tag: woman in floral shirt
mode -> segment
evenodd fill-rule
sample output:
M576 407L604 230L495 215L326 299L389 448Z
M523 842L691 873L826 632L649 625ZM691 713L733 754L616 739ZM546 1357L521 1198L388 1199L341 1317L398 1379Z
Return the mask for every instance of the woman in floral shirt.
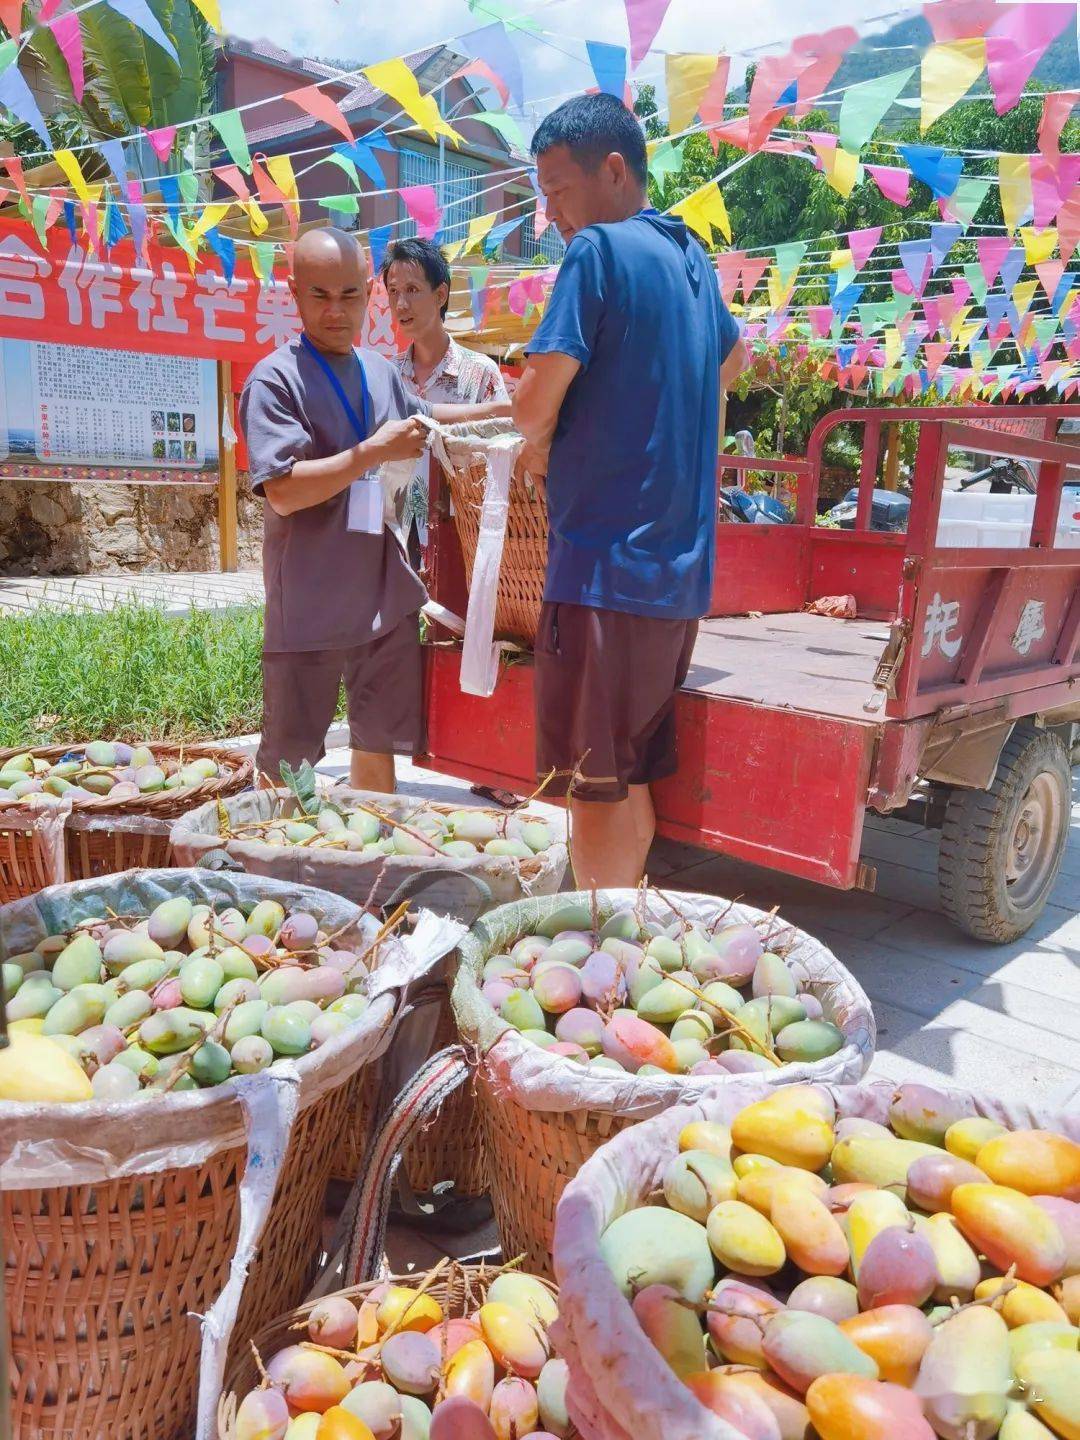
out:
M411 343L398 362L406 390L432 404L453 403L477 404L509 398L497 363L485 354L463 348L449 334L445 326L451 283L450 269L440 248L425 239L411 238L391 243L386 252L381 270L394 320ZM427 540L428 464L426 458L419 463L406 512L406 525L423 546Z

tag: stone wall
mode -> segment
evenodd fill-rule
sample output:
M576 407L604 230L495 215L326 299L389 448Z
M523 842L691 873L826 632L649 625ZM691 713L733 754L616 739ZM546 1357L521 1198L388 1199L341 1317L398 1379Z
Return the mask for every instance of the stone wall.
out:
M198 487L44 483L0 480L0 573L12 576L85 574L89 573L218 571L217 489ZM262 519L260 502L249 494L241 480L238 503L240 569L257 568L260 562Z

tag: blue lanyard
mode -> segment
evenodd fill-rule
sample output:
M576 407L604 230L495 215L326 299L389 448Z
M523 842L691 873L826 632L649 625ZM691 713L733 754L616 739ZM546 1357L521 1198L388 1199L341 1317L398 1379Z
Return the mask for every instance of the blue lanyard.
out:
M352 353L360 374L362 414L362 421L348 397L338 377L325 358L309 340L306 334L301 334L301 341L320 367L333 388L356 434L358 442L362 442L368 438L370 422L370 398L366 376L362 362L354 349Z

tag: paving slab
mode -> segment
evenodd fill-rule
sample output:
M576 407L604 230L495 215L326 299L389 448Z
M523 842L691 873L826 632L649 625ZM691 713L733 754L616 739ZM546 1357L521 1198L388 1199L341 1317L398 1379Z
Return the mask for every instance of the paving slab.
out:
M0 577L0 615L28 614L39 608L87 611L104 611L132 601L162 607L169 615L180 615L194 608L225 608L263 602L264 594L261 573L244 571L234 573L206 572L32 577Z

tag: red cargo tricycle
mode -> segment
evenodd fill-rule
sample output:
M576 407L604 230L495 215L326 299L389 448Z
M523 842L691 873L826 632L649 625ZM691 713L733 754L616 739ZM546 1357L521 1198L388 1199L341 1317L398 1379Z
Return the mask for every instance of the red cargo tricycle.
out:
M1041 913L1059 870L1070 828L1072 727L1080 720L1080 548L1072 548L1072 484L1080 484L1080 454L1067 433L1075 428L1075 407L896 408L837 411L817 424L803 459L722 459L723 467L775 472L793 478L797 494L795 523L776 526L719 524L711 614L702 624L691 671L678 699L680 773L656 787L658 833L837 888L874 888L875 870L859 861L865 811L919 818L941 828L939 879L942 908L965 932L998 943L1023 935ZM532 671L528 657L506 666L489 700L461 693L457 647L432 643L426 653L428 764L435 770L526 795L535 788ZM1007 545L943 543L939 521L944 491L957 485L949 456L967 453L1025 461L1038 479L1020 535ZM888 426L912 422L919 425L906 534L873 531L871 511ZM838 426L854 427L862 439L855 529L825 529L816 523L825 441ZM463 613L464 573L454 524L434 506L428 559L434 599ZM815 600L834 595L854 596L856 619L837 619L807 611Z

